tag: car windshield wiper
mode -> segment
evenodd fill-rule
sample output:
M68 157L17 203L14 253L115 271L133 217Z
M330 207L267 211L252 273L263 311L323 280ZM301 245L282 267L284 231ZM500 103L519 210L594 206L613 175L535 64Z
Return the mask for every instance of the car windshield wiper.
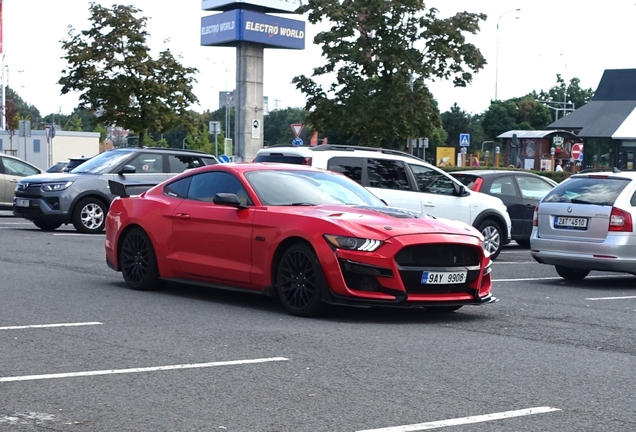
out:
M282 205L293 206L314 206L318 205L318 204L307 202L296 202L294 203L288 204L284 204Z
M570 202L576 204L596 204L598 203L593 203L589 201L585 200L577 199L571 199ZM602 205L604 204L599 204Z

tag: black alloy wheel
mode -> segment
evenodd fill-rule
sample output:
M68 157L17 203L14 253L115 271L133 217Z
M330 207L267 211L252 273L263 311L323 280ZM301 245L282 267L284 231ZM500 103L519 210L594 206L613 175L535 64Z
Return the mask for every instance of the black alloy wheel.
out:
M576 281L583 280L590 272L590 270L587 270L570 268L558 265L554 265L557 272L563 279L568 280Z
M119 257L120 267L125 281L130 288L137 290L151 290L158 287L159 279L159 275L155 252L150 239L146 233L140 228L134 228L126 234L121 246Z
M276 279L277 291L283 307L291 314L305 317L316 316L324 312L325 306L322 300L322 296L326 288L326 282L316 255L311 246L301 243L297 243L288 248L283 255L277 269Z
M45 231L53 231L60 227L62 225L61 223L57 223L40 221L33 221L34 225L39 228Z

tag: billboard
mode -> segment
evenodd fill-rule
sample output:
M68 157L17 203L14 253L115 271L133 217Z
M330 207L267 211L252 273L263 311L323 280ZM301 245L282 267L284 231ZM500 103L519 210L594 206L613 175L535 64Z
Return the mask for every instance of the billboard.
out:
M301 5L301 0L202 0L202 10L211 11L226 11L234 9L249 9L262 12L285 13L295 13L296 9Z
M436 164L438 167L455 166L455 147L437 147L436 152L436 159L437 163Z
M233 10L210 16L201 18L201 46L234 46L237 42L246 41L260 44L272 48L305 49L305 21L299 21L247 10Z

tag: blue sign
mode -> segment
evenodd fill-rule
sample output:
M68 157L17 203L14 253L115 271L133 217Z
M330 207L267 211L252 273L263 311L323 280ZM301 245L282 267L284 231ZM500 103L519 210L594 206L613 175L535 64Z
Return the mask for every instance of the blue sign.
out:
M218 159L221 163L228 163L230 162L230 158L227 155L223 154L224 155L220 155Z
M470 134L464 133L460 133L459 140L459 145L463 147L468 147L470 144Z
M235 42L246 41L260 44L272 48L305 49L305 22L261 13L249 10L238 9L201 18L201 45L208 46L220 45L229 46L235 46Z
M297 137L292 140L292 145L295 146L302 146L303 144L303 140L300 138Z

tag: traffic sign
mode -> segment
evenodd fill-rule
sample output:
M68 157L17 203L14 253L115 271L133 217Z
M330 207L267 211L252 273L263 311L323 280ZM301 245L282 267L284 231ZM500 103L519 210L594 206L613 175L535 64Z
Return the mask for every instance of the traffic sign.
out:
M572 145L571 154L572 158L576 160L582 160L583 158L583 145L579 143L577 143Z
M295 137L299 137L303 129L304 125L305 124L291 124L291 127Z
M230 158L226 155L224 154L219 156L219 162L224 163L228 163L230 162Z
M303 144L303 140L300 138L297 137L292 140L292 145L295 146L302 146Z
M459 145L463 147L468 147L470 144L470 134L464 133L460 133L459 138Z
M257 119L253 119L252 122L252 128L251 135L252 139L259 139L260 137L260 129L261 131L260 121Z

